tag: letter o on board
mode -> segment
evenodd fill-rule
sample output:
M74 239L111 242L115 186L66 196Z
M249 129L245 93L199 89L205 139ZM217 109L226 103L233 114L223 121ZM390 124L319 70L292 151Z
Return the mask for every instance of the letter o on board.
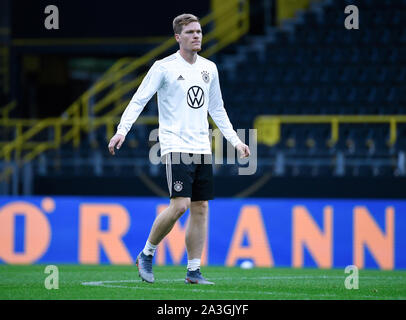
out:
M51 230L50 225L45 215L34 205L30 203L21 201L18 201L7 204L1 208L0 213L0 259L4 260L6 263L15 264L29 264L34 262L44 255L49 246L51 237ZM15 216L23 215L25 219L24 242L24 252L15 252L14 246L15 230Z

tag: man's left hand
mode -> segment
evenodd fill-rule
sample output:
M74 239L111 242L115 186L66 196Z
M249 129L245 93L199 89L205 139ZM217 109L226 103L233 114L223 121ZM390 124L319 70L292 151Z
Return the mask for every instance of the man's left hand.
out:
M248 146L242 143L240 143L235 147L239 154L240 154L240 158L246 158L250 156L250 151Z

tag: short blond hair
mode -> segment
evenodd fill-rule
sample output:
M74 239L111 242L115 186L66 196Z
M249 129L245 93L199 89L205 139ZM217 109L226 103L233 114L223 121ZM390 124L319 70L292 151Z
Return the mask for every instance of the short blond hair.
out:
M195 16L192 14L182 14L174 18L173 23L173 29L175 34L180 34L182 31L183 26L187 25L192 22L199 22L200 24L199 18Z

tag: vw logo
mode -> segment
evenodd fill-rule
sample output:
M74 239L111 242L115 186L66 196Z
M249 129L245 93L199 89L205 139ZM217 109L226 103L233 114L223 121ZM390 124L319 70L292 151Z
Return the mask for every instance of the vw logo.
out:
M188 105L192 108L197 109L203 106L204 104L204 93L203 89L198 86L193 86L188 90L187 95L187 101Z

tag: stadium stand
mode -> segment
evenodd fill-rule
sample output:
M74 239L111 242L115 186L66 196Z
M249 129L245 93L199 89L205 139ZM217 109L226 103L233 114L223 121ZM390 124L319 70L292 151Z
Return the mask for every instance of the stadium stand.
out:
M264 37L251 38L244 52L234 64L228 64L229 75L223 80L224 96L232 122L248 126L260 115L376 115L404 115L406 111L405 69L406 29L406 1L383 1L377 0L359 1L334 0L313 3L310 9L301 12L294 18L276 28L270 29ZM389 123L367 123L360 124L343 123L339 125L339 137L337 143L329 144L329 126L289 124L282 127L280 141L276 145L259 147L261 155L283 152L294 163L293 167L298 169L285 171L295 175L307 175L306 157L311 156L315 164L319 159L336 157L338 153L343 154L346 170L337 171L334 167L326 170L313 170L319 175L345 175L349 174L370 176L381 175L395 176L400 174L398 160L405 151L404 140L404 123L397 123L396 142L389 144L390 134ZM358 5L360 15L360 30L347 30L344 26L345 15L344 8L350 4ZM243 113L244 121L240 120Z
M406 175L405 165L406 139L406 46L406 0L322 0L312 2L308 9L299 11L294 18L284 21L278 26L267 26L263 35L246 35L242 40L211 57L218 65L223 96L227 111L234 128L253 128L259 116L265 116L276 119L287 116L278 126L279 136L272 144L258 140L258 168L255 176L261 176L270 172L277 177L386 177L391 178ZM105 125L81 135L80 146L65 144L60 149L43 152L34 164L37 174L44 176L128 176L129 172L139 175L145 172L152 177L164 176L163 167L150 164L148 157L152 143L148 141L148 134L157 124L139 125L128 134L125 148L119 151L120 156L112 160L106 146L111 133ZM345 14L344 9L347 4L356 4L360 12L360 30L347 30L344 26ZM239 165L217 166L214 171L215 176L227 177L236 173ZM146 116L157 116L156 98L152 98L142 113ZM128 84L148 69L148 64L135 74L129 74L119 85ZM133 90L119 97L122 103L131 99ZM309 121L300 123L296 120L301 116L307 116ZM312 121L321 116L330 117L325 121ZM340 118L339 123L334 122L341 116L354 116L359 118ZM42 133L51 137L56 134L51 130ZM100 115L106 114L112 107L102 111Z

